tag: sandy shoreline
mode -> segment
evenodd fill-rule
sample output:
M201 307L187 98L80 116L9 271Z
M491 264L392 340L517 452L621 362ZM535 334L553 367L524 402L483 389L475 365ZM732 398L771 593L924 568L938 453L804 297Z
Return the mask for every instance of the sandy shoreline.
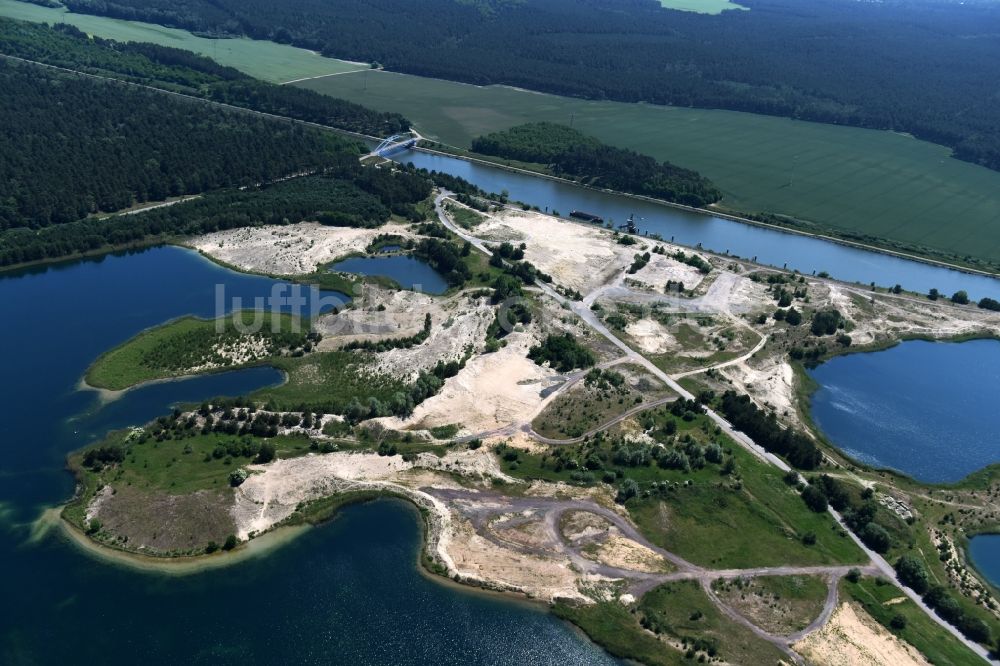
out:
M146 573L176 575L190 575L235 565L254 558L265 556L306 532L312 526L304 525L279 527L250 541L232 552L219 551L215 554L176 558L165 558L141 555L111 548L96 543L72 525L61 516L62 507L55 507L46 510L32 527L32 541L37 541L56 529L59 536L87 555L106 563L123 566L133 570Z

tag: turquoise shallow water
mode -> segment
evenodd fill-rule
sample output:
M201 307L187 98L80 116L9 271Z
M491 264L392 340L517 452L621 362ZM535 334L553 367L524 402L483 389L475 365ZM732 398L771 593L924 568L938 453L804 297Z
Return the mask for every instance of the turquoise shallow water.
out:
M814 421L833 443L850 455L868 464L896 469L924 482L955 482L977 470L1000 461L1000 411L996 408L1000 391L1000 341L980 340L960 343L938 343L911 340L884 351L836 357L808 372L821 388L813 395L811 411Z
M183 314L214 316L217 284L225 285L227 297L242 296L245 305L270 294L276 281L227 271L189 251L169 247L0 277L0 339L5 355L0 393L0 568L5 573L0 614L0 664L285 664L608 664L614 661L563 623L539 608L441 585L421 575L415 565L420 541L419 517L410 507L392 500L346 509L340 518L263 557L220 570L180 578L135 572L89 558L55 534L29 545L30 526L43 509L70 498L74 483L64 467L65 455L114 427L143 422L180 401L198 401L219 394L240 394L281 380L276 370L261 368L147 386L101 408L95 393L77 390L78 381L94 357L146 328Z

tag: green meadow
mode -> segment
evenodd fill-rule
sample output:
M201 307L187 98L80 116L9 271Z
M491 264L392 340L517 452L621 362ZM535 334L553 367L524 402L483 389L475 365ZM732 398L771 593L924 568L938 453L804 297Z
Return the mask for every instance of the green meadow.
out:
M280 83L302 78L355 71L366 66L323 57L312 51L271 42L246 39L213 39L196 36L186 31L149 24L67 12L66 8L49 8L13 0L0 0L0 16L35 22L72 24L90 35L121 41L148 42L192 51L211 58L223 65L230 66L259 79Z
M777 213L800 219L806 229L873 236L959 260L972 257L1000 263L1000 173L950 158L950 149L896 133L814 123L746 113L574 99L498 86L483 87L385 72L368 71L296 84L372 107L404 113L425 136L466 149L475 136L527 122L548 121L569 124L610 144L632 149L697 170L711 178L724 192L723 208L751 213Z

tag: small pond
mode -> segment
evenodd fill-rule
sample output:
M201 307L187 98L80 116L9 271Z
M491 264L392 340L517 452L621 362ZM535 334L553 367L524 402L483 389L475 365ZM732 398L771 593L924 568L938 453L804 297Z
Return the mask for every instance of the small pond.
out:
M354 257L337 262L329 267L331 271L351 273L367 276L375 276L391 278L403 288L430 294L439 295L447 291L448 284L444 277L423 260L408 255L392 255L394 256Z

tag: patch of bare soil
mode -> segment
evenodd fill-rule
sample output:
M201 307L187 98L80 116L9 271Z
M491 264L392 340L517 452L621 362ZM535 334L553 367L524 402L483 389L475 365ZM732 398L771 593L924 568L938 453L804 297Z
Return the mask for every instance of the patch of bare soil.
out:
M594 544L593 548L585 548L581 553L586 557L605 565L619 568L652 573L662 573L671 571L673 567L665 558L646 547L620 534L617 528L612 528L612 533L604 540Z
M530 329L524 332L513 332L506 337L507 345L498 351L472 358L455 377L448 379L439 393L420 404L409 418L403 419L391 417L380 420L385 426L393 430L424 429L461 422L460 435L482 433L510 425L529 421L542 406L544 399L543 392L558 382L556 372L539 366L527 358L527 352L537 341Z
M833 283L827 283L814 289L821 293L821 303L837 309L852 322L851 336L854 344L869 344L916 335L937 338L946 338L995 331L1000 322L1000 313L979 309L973 306L957 307L944 299L935 302L914 297L896 297L866 293L861 289Z
M246 271L282 275L298 275L312 273L321 265L352 253L363 252L376 236L383 234L396 234L406 238L416 238L406 225L388 224L372 229L324 226L314 222L304 222L299 224L245 228L216 232L195 239L190 243L195 249L218 260Z
M579 590L580 576L573 569L569 559L529 554L502 547L479 535L470 522L455 511L453 515L447 551L460 576L489 582L492 587L520 591L537 598L550 601L559 598L589 601Z
M351 342L364 341L374 342L414 336L423 330L426 317L431 316L431 333L422 344L377 353L374 365L381 373L391 375L405 381L415 380L421 371L428 371L438 362L460 361L465 355L478 353L485 346L486 332L494 317L494 309L485 298L473 298L463 293L445 299L408 291L393 291L367 286L354 306L339 313L324 315L317 320L316 328L324 336L317 349L324 351L338 349Z
M679 347L679 343L666 326L654 318L643 318L629 323L625 329L625 333L629 336L640 351L651 354L662 354Z
M807 628L820 614L826 601L827 591L825 583L819 587L818 580L803 576L786 577L782 582L793 584L798 581L809 590L815 589L815 595L783 596L761 584L761 579L756 578L725 580L720 580L713 583L713 588L718 596L735 610L762 629L774 635L789 635Z
M629 285L637 288L655 292L664 293L666 286L668 282L681 283L685 291L694 290L700 285L705 276L697 269L670 257L671 256L653 253L648 264L634 274L628 276Z
M924 666L930 663L914 648L897 638L876 622L862 608L847 602L841 604L824 627L808 636L792 647L810 663L819 666Z
M181 495L140 491L127 485L98 495L87 509L88 520L98 519L108 533L116 535L116 544L141 553L160 554L202 552L211 540L222 545L227 536L236 532L236 525L229 512L232 496L232 491L202 491Z
M514 514L503 514L491 520L487 528L494 535L504 541L535 550L553 552L553 545L551 537L542 518L534 515Z
M264 465L250 465L251 476L236 490L231 512L241 539L269 529L292 515L300 503L354 490L373 489L402 489L419 487L413 480L422 478L416 472L437 471L457 474L472 479L500 479L509 483L518 482L500 471L494 456L487 451L463 449L449 452L442 457L429 453L419 454L414 461L404 461L401 456L380 456L374 453L338 452L280 460Z
M588 511L570 511L563 514L559 527L561 533L569 542L578 542L606 537L610 532L613 526L607 519Z
M731 366L721 371L732 382L737 391L742 390L747 393L758 403L772 408L787 421L798 423L797 411L794 406L795 396L795 378L793 368L784 357L771 356L758 361Z
M552 276L557 284L587 293L603 285L630 265L636 253L641 253L650 247L647 241L640 240L637 244L626 246L618 243L611 232L600 227L591 227L565 221L535 212L506 210L488 217L476 230L478 236L492 242L526 243L525 259Z

